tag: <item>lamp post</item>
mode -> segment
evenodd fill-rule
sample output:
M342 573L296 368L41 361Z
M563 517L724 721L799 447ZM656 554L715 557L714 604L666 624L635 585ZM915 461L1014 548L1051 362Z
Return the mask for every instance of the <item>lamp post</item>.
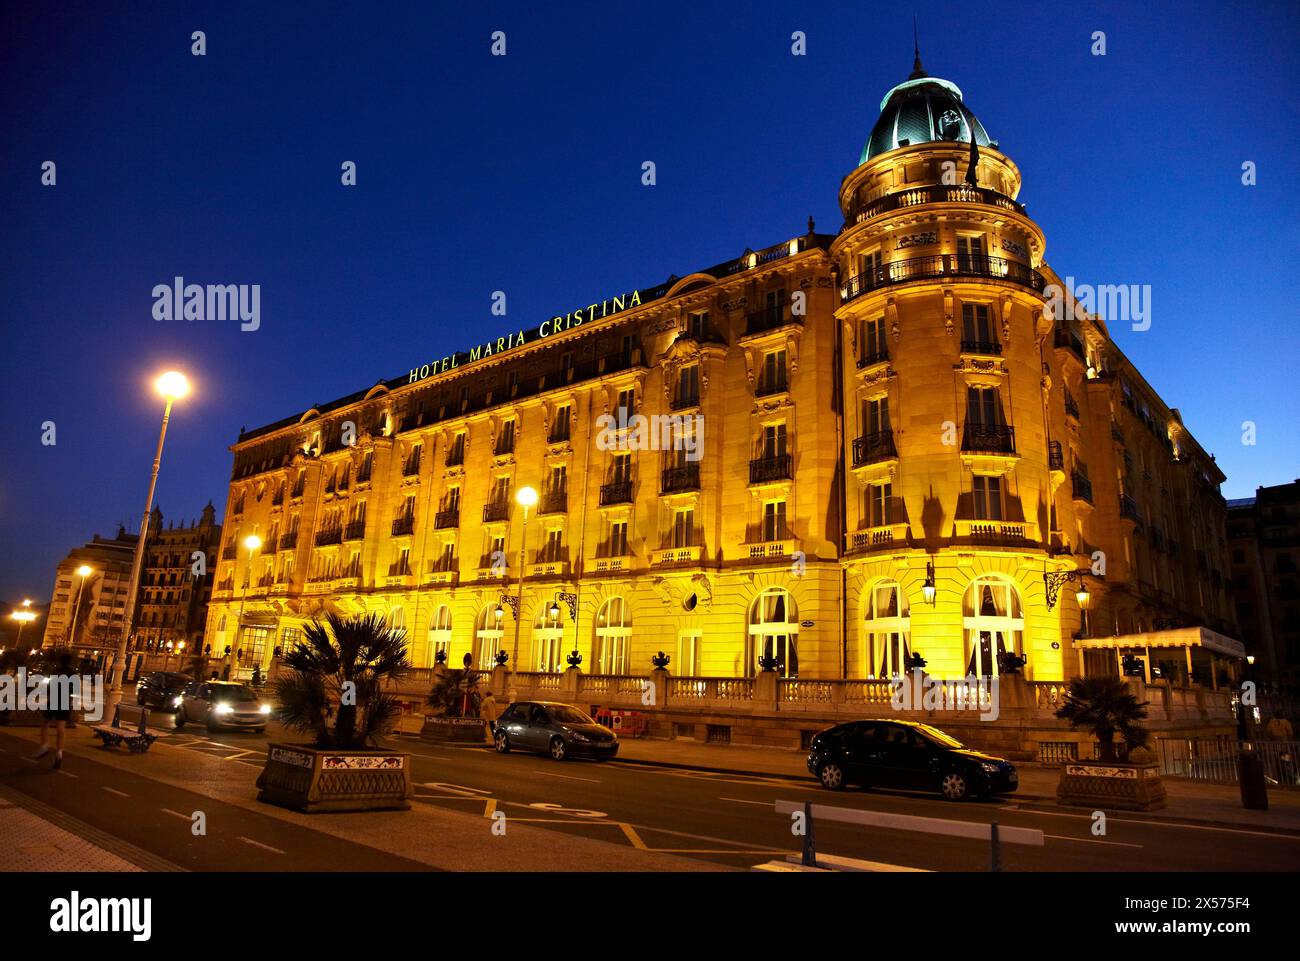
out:
M159 376L154 388L165 398L165 403L140 531L135 549L121 629L113 662L113 680L106 698L105 716L110 718L120 702L128 639L130 635L144 556L144 549L166 432L173 403L177 399L188 395L190 387L187 378L178 371L169 371Z
M517 673L519 669L518 655L520 634L520 623L523 615L522 600L526 566L526 546L527 524L530 509L538 503L538 492L530 486L524 486L516 492L516 502L523 508L523 519L521 533L518 592L515 610L515 624L513 657L514 669Z
M262 540L257 534L252 534L244 539L243 544L249 551L248 566L237 618L234 648L235 654L232 663L232 676L235 671L239 655L242 650L240 646L244 608L253 571L253 560L257 550L262 546Z
M25 599L22 603L22 609L12 611L10 617L18 622L18 628L15 646L16 651L21 649L21 637L23 629L27 624L36 619L37 615L28 609L33 602L29 599Z
M1087 613L1090 603L1091 595L1082 576L1080 576L1080 585L1076 593L1076 597L1081 613L1081 620L1082 634L1085 639L1088 635Z
M81 579L75 597L73 608L73 615L68 640L68 646L71 651L76 639L76 628L79 611L80 599L85 583L86 578L93 572L93 568L83 564L77 568L76 572Z

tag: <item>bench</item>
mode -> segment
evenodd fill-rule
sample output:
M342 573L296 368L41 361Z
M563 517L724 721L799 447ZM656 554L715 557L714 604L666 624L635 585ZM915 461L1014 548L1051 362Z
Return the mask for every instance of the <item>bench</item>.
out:
M125 744L131 754L142 754L147 752L157 738L157 734L148 732L147 727L148 709L142 708L138 730L120 727L120 704L115 710L112 724L100 724L91 728L91 733L103 742L102 746L106 749Z

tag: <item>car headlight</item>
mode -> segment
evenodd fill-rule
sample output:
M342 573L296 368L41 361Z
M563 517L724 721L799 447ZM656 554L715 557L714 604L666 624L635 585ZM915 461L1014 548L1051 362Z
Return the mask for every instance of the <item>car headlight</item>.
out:
M172 701L172 705L179 708L182 704L183 698L180 696L175 696Z
M272 711L271 705L267 704L262 704L259 710L262 715L270 715Z
M230 714L234 708L228 703L217 703L213 709L214 713L221 715Z
M570 735L574 741L586 742L590 740L588 736L579 732L570 732Z
M1001 768L998 764L986 762L981 762L980 768L986 773L996 773L1000 772Z

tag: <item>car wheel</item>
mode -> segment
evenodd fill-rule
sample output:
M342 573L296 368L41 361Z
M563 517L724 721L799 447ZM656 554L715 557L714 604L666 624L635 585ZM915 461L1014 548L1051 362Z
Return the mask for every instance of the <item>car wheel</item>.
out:
M820 766L818 773L818 778L822 786L829 790L841 790L844 786L845 782L843 769L833 761Z
M954 771L943 776L940 785L940 790L943 797L948 800L959 801L965 798L969 792L969 786L964 776Z
M567 745L562 737L556 736L551 739L550 746L550 756L557 761L563 761L567 759L568 753Z
M495 748L498 753L509 753L511 749L506 733L503 731L498 731L495 735L494 742Z

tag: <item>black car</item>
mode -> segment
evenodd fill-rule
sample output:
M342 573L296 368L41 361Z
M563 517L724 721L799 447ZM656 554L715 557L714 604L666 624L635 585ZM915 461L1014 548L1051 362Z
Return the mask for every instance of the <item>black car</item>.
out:
M159 707L165 711L174 711L176 707L175 700L192 680L189 676L178 672L154 672L143 675L137 682L137 703L143 706Z
M964 748L962 744L934 727L921 723L892 720L865 720L846 723L819 733L813 738L807 767L826 789L837 790L850 783L869 788L874 786L933 791L952 801L972 796L986 796L1014 792L1019 784L1015 767L1007 760Z
M603 725L598 724L582 711L570 705L556 702L517 702L511 704L495 722L494 741L497 752L504 753L517 749L548 753L554 760L564 760L572 756L588 756L603 760L614 757L618 750L618 741L613 731Z

